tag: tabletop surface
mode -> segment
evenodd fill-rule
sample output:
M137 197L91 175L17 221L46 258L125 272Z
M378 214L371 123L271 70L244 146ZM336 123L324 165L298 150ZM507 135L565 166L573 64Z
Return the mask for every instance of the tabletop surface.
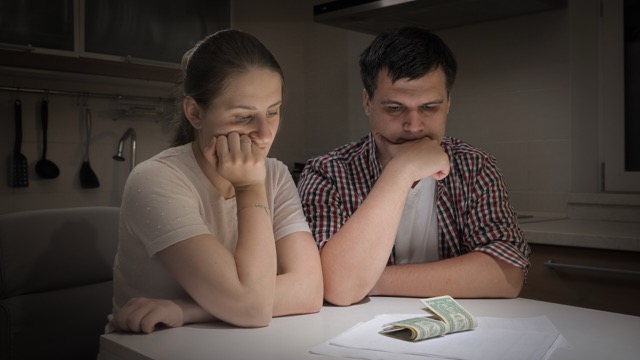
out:
M168 359L196 360L201 359L248 360L329 359L327 357L309 353L310 349L344 332L357 323L370 320L376 315L400 313L420 313L423 306L418 298L368 297L360 303L347 307L324 306L319 313L313 314L274 318L268 327L253 329L238 328L221 322L190 325L178 328L158 331L151 334L106 334L101 337L99 360ZM518 298L514 299L458 299L459 303L476 317L525 317L545 315L566 339L571 348L559 348L552 355L551 360L574 359L586 360L593 359L639 360L640 350L640 317Z

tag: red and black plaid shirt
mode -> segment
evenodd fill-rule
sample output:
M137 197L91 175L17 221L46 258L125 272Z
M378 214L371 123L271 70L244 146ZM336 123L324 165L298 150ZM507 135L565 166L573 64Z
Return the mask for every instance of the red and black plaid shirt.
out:
M439 258L444 259L475 251L481 251L528 271L530 249L518 224L516 215L508 200L508 194L494 157L457 139L444 137L441 145L448 155L451 163L451 173L444 179L437 182L437 209L439 240ZM372 136L368 135L357 141L342 146L327 154L309 160L302 172L298 186L304 212L320 249L345 223L364 200L382 171L375 149L375 143ZM394 264L393 252L388 264Z

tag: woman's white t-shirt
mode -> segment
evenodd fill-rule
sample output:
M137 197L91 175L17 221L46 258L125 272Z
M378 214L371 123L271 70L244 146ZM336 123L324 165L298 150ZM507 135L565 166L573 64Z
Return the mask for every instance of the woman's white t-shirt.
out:
M170 299L189 297L182 288L165 269L155 256L157 252L169 246L197 235L211 234L233 254L237 240L236 198L225 199L218 193L201 170L195 158L190 143L166 150L135 167L129 176L125 186L121 208L118 251L114 263L114 311L118 311L131 297L144 297ZM265 183L269 210L272 218L274 236L276 241L292 233L301 231L311 232L303 214L297 189L285 164L275 159L267 158Z

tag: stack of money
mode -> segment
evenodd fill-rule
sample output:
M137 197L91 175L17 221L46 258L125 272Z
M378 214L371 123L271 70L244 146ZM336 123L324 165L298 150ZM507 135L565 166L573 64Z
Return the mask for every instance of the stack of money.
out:
M428 316L412 318L387 324L383 328L380 334L408 341L420 341L435 337L442 336L446 334L471 330L477 327L477 322L474 316L472 315L450 296L434 297L420 300L426 307L422 309L429 314Z

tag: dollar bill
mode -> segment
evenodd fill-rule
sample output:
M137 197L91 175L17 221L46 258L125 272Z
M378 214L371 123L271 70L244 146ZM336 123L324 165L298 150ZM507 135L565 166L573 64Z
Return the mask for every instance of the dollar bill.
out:
M477 322L474 316L471 314L449 295L424 299L420 300L426 307L422 309L434 315L447 324L448 330L447 332L458 332L473 329L477 326Z
M422 309L431 315L427 316L411 318L386 324L379 333L388 336L409 341L420 341L435 337L442 336L449 333L471 330L477 327L477 322L474 316L465 309L456 301L451 296L441 296L420 300L426 307Z
M410 341L418 341L446 334L446 327L444 322L426 316L424 317L417 317L391 323L386 325L380 333L392 337Z

